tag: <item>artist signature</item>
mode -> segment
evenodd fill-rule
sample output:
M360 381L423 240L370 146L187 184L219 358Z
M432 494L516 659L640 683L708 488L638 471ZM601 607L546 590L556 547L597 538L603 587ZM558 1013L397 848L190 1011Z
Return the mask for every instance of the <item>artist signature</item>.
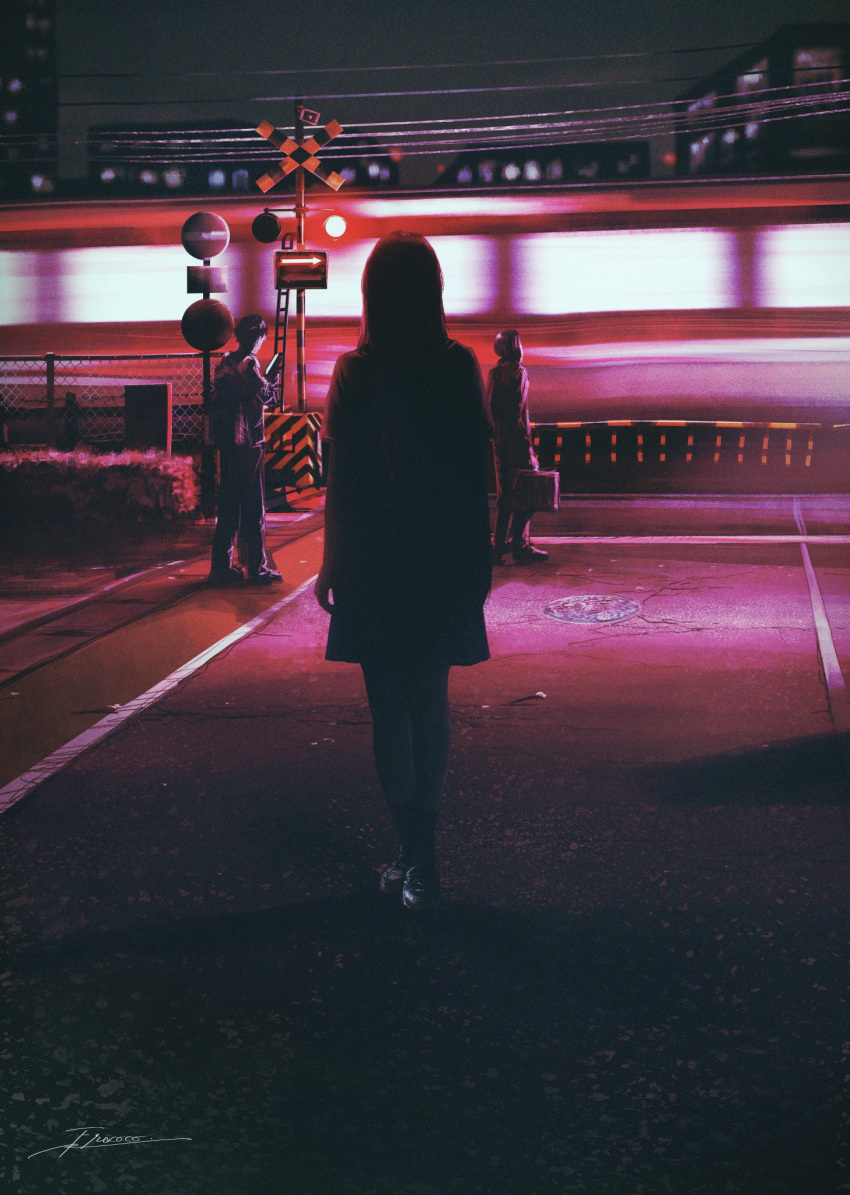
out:
M119 1146L137 1145L173 1141L192 1141L191 1137L155 1138L143 1135L107 1135L100 1133L104 1126L79 1126L65 1132L78 1134L71 1142L52 1146L28 1155L28 1159L48 1152L59 1151L59 1156L64 1156L68 1151Z

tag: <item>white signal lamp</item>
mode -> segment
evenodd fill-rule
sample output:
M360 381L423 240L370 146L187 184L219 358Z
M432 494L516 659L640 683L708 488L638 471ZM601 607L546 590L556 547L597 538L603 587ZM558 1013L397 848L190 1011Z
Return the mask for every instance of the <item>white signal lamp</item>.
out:
M347 222L341 215L335 214L328 217L324 222L324 228L327 235L334 239L338 239L344 235L347 229Z

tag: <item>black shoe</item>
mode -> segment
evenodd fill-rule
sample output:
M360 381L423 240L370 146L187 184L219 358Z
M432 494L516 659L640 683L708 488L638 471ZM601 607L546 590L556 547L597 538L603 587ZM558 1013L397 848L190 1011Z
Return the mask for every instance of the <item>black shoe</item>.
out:
M404 907L412 911L425 911L434 907L439 902L439 882L436 869L420 863L414 865L409 868L405 877L402 893L402 899Z
M208 579L210 584L218 586L226 586L244 583L245 575L241 568L232 566L224 570L211 570Z
M397 857L382 870L380 877L380 891L386 895L396 895L404 881L410 866L410 860L405 848L401 846Z
M549 556L548 552L537 547L530 543L512 551L513 559L518 563L527 563L542 562L548 560Z
M281 582L283 581L282 574L274 568L262 567L255 573L249 574L248 582L252 585L265 586Z

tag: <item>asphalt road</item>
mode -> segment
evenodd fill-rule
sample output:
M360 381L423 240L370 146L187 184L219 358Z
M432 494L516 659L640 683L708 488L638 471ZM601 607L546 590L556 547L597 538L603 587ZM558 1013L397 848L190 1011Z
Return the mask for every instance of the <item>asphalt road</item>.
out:
M377 871L394 844L371 762L369 716L358 668L322 660L327 620L306 590L0 816L6 870L4 1098L7 1189L31 1195L118 1191L258 1195L517 1193L820 1195L848 1188L848 800L846 690L825 684L813 602L800 542L753 542L761 532L793 536L799 529L789 505L762 506L749 520L729 502L701 517L664 505L616 514L602 501L560 522L538 520L541 538L581 530L587 542L552 542L546 567L500 569L486 610L493 660L451 673L455 747L438 833L445 903L435 915L417 920L377 897ZM850 574L846 544L810 546L841 681L850 665ZM630 602L625 620L577 624L551 616L554 603L592 598ZM58 1151L86 1126L100 1134L188 1139ZM842 511L829 502L805 510L807 531L846 529ZM694 533L731 530L749 537L732 543L695 541Z

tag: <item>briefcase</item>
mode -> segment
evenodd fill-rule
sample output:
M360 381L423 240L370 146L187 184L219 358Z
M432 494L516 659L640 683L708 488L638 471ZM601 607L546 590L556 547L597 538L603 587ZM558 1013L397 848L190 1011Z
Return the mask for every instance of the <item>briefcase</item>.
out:
M559 511L559 471L539 471L527 469L517 471L514 493L514 503L515 509L528 512L545 511Z

